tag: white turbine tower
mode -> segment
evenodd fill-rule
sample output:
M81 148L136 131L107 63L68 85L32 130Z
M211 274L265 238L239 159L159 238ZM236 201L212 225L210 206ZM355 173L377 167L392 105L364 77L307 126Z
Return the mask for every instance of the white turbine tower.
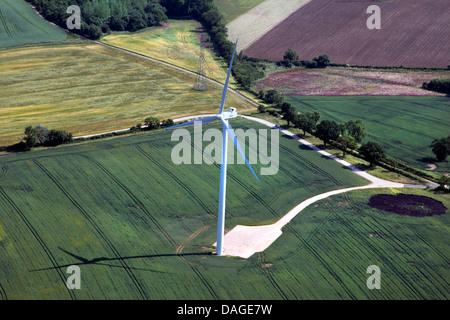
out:
M167 128L169 129L187 126L195 124L197 122L201 122L201 124L207 124L219 119L223 125L222 157L221 162L220 186L218 216L217 239L216 255L223 255L223 244L225 221L225 210L226 188L227 164L228 136L233 140L235 145L256 178L259 182L259 180L252 168L238 142L233 129L228 122L229 119L232 119L237 117L236 109L231 107L225 112L223 111L232 67L236 49L237 41L236 41L232 57L230 64L226 81L223 92L220 111L217 115L203 118Z

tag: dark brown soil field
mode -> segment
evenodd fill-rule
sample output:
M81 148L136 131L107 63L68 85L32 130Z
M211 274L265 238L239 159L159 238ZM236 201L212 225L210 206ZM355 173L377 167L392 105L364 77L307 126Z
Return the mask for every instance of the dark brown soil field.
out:
M398 214L419 217L438 215L444 214L446 212L446 208L441 202L425 196L406 194L391 195L381 194L370 197L369 204L371 207Z
M246 49L244 53L250 56L275 60L282 60L285 51L289 48L294 49L298 54L301 60L309 60L322 54L328 54L333 62L354 65L422 67L447 67L450 63L450 6L448 0L389 0L385 2L377 2L369 0L312 0ZM378 5L381 10L381 29L369 30L366 25L366 20L372 15L365 12L370 5Z

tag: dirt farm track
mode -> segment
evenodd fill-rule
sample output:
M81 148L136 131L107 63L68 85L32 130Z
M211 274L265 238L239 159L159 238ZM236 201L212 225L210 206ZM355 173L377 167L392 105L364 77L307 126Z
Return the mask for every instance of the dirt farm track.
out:
M284 52L289 48L294 49L301 59L308 60L322 54L328 54L334 63L357 65L422 67L447 67L450 63L448 55L450 51L450 27L449 23L450 9L448 0L389 0L385 2L376 2L368 0L356 1L312 0L250 45L243 53L250 56L275 60L282 60ZM368 29L366 23L370 15L366 11L369 6L374 4L380 7L381 13L381 29Z

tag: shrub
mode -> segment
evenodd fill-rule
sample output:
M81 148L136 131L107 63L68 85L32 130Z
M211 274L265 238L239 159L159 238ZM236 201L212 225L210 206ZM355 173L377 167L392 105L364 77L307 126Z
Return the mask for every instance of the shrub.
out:
M374 142L370 141L363 145L359 148L359 152L363 155L366 160L369 161L372 166L376 164L378 162L385 158L385 153L383 148L378 144Z
M422 84L422 88L429 90L443 93L450 94L450 78L448 79L432 79L429 83L425 82Z
M72 142L72 134L65 131L59 130L50 130L48 134L47 141L43 144L46 146L56 146L58 145Z
M161 124L160 123L160 119L159 119L155 117L147 117L144 121L147 126L148 129L150 130L159 128Z
M259 113L266 113L267 111L267 110L263 105L259 105L258 108Z
M273 104L280 105L283 103L284 99L282 95L277 91L272 89L271 89L267 91L264 97L265 101L268 103Z
M164 127L169 127L174 125L174 121L171 119L166 119L168 120L163 120L161 124L161 127L166 128Z
M445 160L450 152L450 135L446 138L436 139L432 142L430 146L432 150L436 157L436 160L440 162Z

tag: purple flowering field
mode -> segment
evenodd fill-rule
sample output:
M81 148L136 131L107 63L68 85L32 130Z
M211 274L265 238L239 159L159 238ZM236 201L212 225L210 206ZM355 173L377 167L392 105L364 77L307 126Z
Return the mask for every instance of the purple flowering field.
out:
M410 71L363 69L337 68L330 67L325 69L312 69L296 68L285 71L274 73L256 83L256 91L274 89L285 95L296 95L298 96L307 95L389 95L428 96L442 95L442 94L422 89L421 86L423 82L436 78L446 78L450 77L450 71Z

